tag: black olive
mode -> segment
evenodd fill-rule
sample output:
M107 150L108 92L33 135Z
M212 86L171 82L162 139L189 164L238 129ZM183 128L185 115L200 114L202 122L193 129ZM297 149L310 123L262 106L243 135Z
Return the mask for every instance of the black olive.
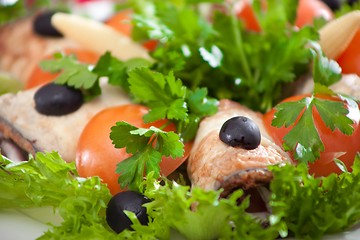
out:
M359 0L347 0L346 2L350 5L352 6L353 5L359 2Z
M35 105L35 109L40 113L46 115L55 116L59 116L68 114L73 112L80 108L83 103L83 95L81 91L68 86L50 83L39 88L36 92L34 96Z
M148 198L141 194L137 192L131 191L125 191L117 194L112 197L107 206L106 213L106 220L109 226L117 233L119 233L126 229L130 229L131 231L131 226L132 222L126 215L123 210L126 210L135 213L139 221L143 225L148 225L148 218L146 212L146 208L142 205L151 201Z
M51 23L51 17L57 12L48 10L40 13L35 17L33 24L33 31L39 35L47 37L62 37L63 35L58 31L54 27Z
M238 116L227 120L222 126L219 133L220 138L224 143L233 147L240 147L249 150L257 148L259 145L261 140L261 136L259 128L254 121L246 117L242 116Z
M343 1L341 0L322 0L328 7L334 11L340 9L341 6Z

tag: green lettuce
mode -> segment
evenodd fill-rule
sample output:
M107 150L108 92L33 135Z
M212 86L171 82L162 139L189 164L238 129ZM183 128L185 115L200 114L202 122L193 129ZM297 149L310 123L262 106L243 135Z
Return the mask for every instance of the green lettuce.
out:
M307 164L300 164L297 166L287 165L283 167L274 166L270 167L275 177L271 183L271 200L270 204L272 208L273 214L270 218L272 225L281 222L285 222L289 231L297 237L303 239L320 239L323 235L341 232L345 230L359 222L360 218L360 157L356 155L352 168L352 172L346 171L339 175L333 174L326 177L316 178L308 174Z
M132 212L126 212L132 221L134 231L126 230L117 235L108 226L105 219L106 206L111 196L107 187L98 177L82 178L78 176L74 163L65 163L56 151L49 153L38 153L27 162L15 163L4 157L0 156L0 208L27 208L47 206L53 207L55 212L60 215L63 220L60 225L49 225L49 230L38 239L276 239L279 235L283 237L294 235L296 238L319 239L324 235L344 231L358 222L360 218L360 157L356 156L351 173L347 171L339 175L333 174L327 177L315 178L308 174L308 170L305 164L278 166L269 167L275 176L270 185L271 194L269 205L272 210L270 216L260 219L246 212L250 201L247 197L239 204L238 200L244 193L240 190L235 191L226 199L220 197L222 190L212 190L208 191L195 187L186 186L166 179L155 179L151 172L142 183L140 191L152 201L145 204L149 219L148 225L141 225ZM265 222L268 226L264 227Z

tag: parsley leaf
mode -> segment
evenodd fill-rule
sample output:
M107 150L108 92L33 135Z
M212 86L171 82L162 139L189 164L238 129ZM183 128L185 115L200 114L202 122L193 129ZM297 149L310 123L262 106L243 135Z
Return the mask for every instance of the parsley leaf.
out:
M160 169L159 165L162 156L170 157L174 158L183 156L184 153L183 144L180 140L179 135L173 132L166 132L152 126L148 129L142 128L137 128L123 121L121 122L117 122L111 129L110 137L116 148L122 148L126 147L126 152L133 154L133 155L119 163L118 163L116 171L120 175L119 182L122 188L128 187L131 189L136 189L140 186L144 176L150 172L154 172L154 176L160 176Z
M313 69L313 75L314 81L316 84L320 84L325 86L329 86L337 82L341 79L341 68L337 63L337 62L331 59L326 58L323 53L319 44L315 42L310 42L310 46L312 46L311 51L313 55L314 62L312 63L314 64ZM318 93L317 89L315 85L315 93Z
M128 72L138 67L151 66L150 62L144 59L131 59L124 62L112 56L109 52L105 52L99 59L95 66L93 67L83 63L78 62L74 55L64 55L61 53L54 53L54 59L45 60L40 63L41 68L50 72L60 72L60 75L53 81L56 83L70 86L82 90L84 93L86 100L90 100L101 94L100 82L100 78L107 77L109 84L120 87L127 92L129 91L129 86L127 80Z
M294 107L293 111L294 110L300 110L300 113L305 107L305 109L298 122L297 121L292 130L283 138L284 142L283 146L286 151L294 151L294 156L297 160L313 162L316 159L320 157L320 151L324 151L324 147L315 126L314 120L312 116L313 106L313 98L305 98L303 100L284 105L280 104L276 109L281 109L282 113L278 112L278 114L283 114L291 108L288 107ZM285 125L294 124L294 122L289 123L288 121L283 124ZM297 112L297 114L293 116L299 116ZM278 116L276 113L275 118Z
M214 114L217 110L218 101L215 99L207 97L207 90L203 88L192 91L185 87L180 79L176 79L173 72L171 71L166 75L152 70L148 68L136 68L129 72L129 77L128 81L130 85L130 89L131 93L134 97L135 101L142 103L150 107L149 113L144 116L144 121L148 123L161 119L167 119L173 121L177 126L177 131L179 132L183 139L190 140L195 136L199 120L206 116Z
M84 95L86 101L90 100L101 94L101 89L99 83L99 76L91 71L89 65L78 62L74 55L64 55L61 53L54 53L54 59L46 60L40 62L40 66L43 70L48 71L53 73L62 72L55 78L54 83L58 84L67 85L75 88L84 90Z

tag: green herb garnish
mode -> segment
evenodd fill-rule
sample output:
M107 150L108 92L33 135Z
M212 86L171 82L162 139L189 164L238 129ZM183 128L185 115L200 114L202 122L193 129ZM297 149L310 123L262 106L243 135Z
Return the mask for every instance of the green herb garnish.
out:
M311 61L311 54L305 46L309 40L317 40L318 36L314 28L306 27L296 30L291 26L296 14L295 8L296 2L289 3L275 0L268 1L268 11L257 11L258 18L262 28L261 32L253 32L245 30L242 21L237 18L236 13L232 5L223 1L218 5L223 11L215 13L210 23L200 12L201 7L197 5L200 1L170 1L144 0L142 1L133 1L135 12L134 21L135 27L133 37L138 40L143 39L159 39L159 44L152 56L155 61L154 70L164 73L173 71L175 76L180 78L188 88L193 89L200 87L206 87L210 95L218 99L227 98L235 100L252 108L264 112L268 110L283 97L282 92L284 86L294 80L307 70L306 66ZM260 1L254 1L254 9L258 5Z
M105 207L111 196L106 186L100 183L100 179L96 177L84 179L77 176L74 163L65 163L57 153L39 153L28 162L14 163L4 157L0 156L0 208L24 208L44 206L53 206L55 212L61 216L63 220L60 225L49 225L49 230L39 239L52 239L56 238L77 239L86 237L88 239L171 239L175 237L190 239L211 239L215 237L223 239L277 239L279 235L283 237L294 235L298 238L320 239L324 234L330 234L344 231L358 222L360 218L360 164L360 157L356 157L352 167L352 172L345 172L339 175L333 174L327 177L315 178L309 175L307 167L304 163L297 165L273 166L269 169L275 174L270 186L271 194L269 204L272 210L271 215L260 220L245 212L249 205L249 198L245 198L239 205L238 199L243 195L242 190L237 190L226 199L220 199L221 190L215 191L208 191L198 188L193 188L190 192L190 186L183 186L165 179L162 184L151 172L140 186L139 190L152 201L146 205L149 222L148 226L141 225L133 215L129 214L133 222L134 231L126 230L118 235L108 227L105 218ZM262 222L268 222L269 226L263 229Z
M313 76L315 85L313 94L298 101L280 103L275 107L276 111L272 123L274 127L287 127L294 126L283 138L284 141L283 146L285 150L294 152L295 159L304 162L313 162L320 157L320 152L324 151L324 146L317 130L313 114L314 108L318 111L326 126L333 131L338 129L343 133L347 135L351 135L353 131L353 121L347 115L350 111L345 107L345 103L353 107L358 108L355 100L335 93L328 87L341 79L341 69L335 61L327 59L322 53L320 48L316 44L312 43L312 51L314 56L313 71ZM321 95L328 95L328 98L322 98ZM340 99L346 102L338 101Z
M171 71L167 76L151 70L147 68L137 68L129 72L130 93L134 96L135 101L140 102L150 107L149 113L144 116L144 122L149 123L162 119L166 119L176 124L176 130L178 134L171 132L165 132L157 128L153 127L149 129L139 129L124 122L118 122L111 130L110 136L116 148L122 148L126 147L126 151L133 154L130 158L126 159L118 164L117 171L120 174L119 181L122 187L129 185L130 188L137 188L146 174L153 170L155 176L159 176L160 170L159 166L162 156L170 156L174 158L183 156L184 150L182 141L192 140L195 136L200 119L205 116L214 114L217 110L217 101L206 97L206 89L198 89L194 92L187 89L182 83L180 79L176 79Z

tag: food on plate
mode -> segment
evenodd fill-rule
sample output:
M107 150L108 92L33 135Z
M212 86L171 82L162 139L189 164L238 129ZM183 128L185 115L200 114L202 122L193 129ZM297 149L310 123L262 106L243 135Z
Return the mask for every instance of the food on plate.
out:
M60 225L52 225L43 238L70 238L139 239L172 239L179 235L187 239L274 239L291 236L298 238L320 238L325 235L344 231L359 221L360 197L360 160L357 147L359 112L358 98L346 90L339 92L334 86L351 75L343 75L336 59L328 58L322 48L326 39L319 30L318 21L295 28L298 6L280 0L254 1L251 7L260 31L251 31L237 14L235 1L225 1L213 7L213 1L198 5L197 1L145 1L128 1L127 5L132 7L131 16L122 16L123 11L104 23L71 14L55 13L50 20L65 37L86 46L86 50L100 56L90 65L72 55L57 53L39 63L43 71L59 72L53 83L36 83L33 88L0 97L0 101L9 98L9 104L1 103L0 116L6 120L1 145L2 149L12 142L8 137L21 135L20 140L33 147L43 140L50 144L53 135L70 137L77 131L75 138L56 141L62 145L31 153L27 162L15 163L0 155L0 193L0 207L28 207L53 206L64 220ZM115 198L133 193L141 203L137 205L144 214L139 218L134 211L125 207L131 200L121 201L119 214L113 214L111 197ZM42 94L38 89L64 89L76 101L56 100L57 104L66 105L66 111L53 111L48 103L57 94ZM313 84L306 96L297 101L280 101L300 90L291 88L299 79L308 75ZM67 120L101 99L110 99L109 107L91 108L91 116L79 118L82 123L72 124ZM43 119L54 127L45 132L43 128L27 130L33 120ZM104 87L123 92L116 97L123 99L112 101ZM27 117L19 116L13 107L28 110L30 103L33 107ZM66 156L67 150L55 148L76 147L76 157ZM113 216L126 220L127 225L119 226L111 220ZM131 23L131 33L120 33L126 21ZM323 29L349 16L355 16L351 13L327 23ZM143 44L153 40L157 45L148 52ZM331 156L326 161L331 168L320 168L324 155ZM9 150L8 157L14 158L25 153ZM45 96L48 100L34 100L35 93ZM71 135L62 129L71 124ZM62 125L53 125L59 119L64 119ZM30 142L25 133L37 141Z
M39 151L50 151L57 150L66 161L75 161L76 143L80 135L82 130L89 119L102 109L112 106L122 104L129 103L130 99L119 89L104 83L102 86L103 95L86 103L82 104L80 108L74 112L66 115L58 116L50 116L39 113L36 109L34 98L38 91L39 87L34 88L14 94L5 94L0 97L0 129L4 137L11 140L22 149L28 153L34 154Z
M291 158L277 145L273 141L262 122L262 115L251 110L237 103L227 100L220 100L219 109L215 115L208 117L201 121L188 162L188 174L193 186L200 187L204 189L211 190L223 189L223 195L226 196L235 190L240 188L246 190L262 186L267 186L272 178L272 173L266 168L270 165L281 164L291 164ZM249 118L258 126L259 130L254 130L253 126L251 131L258 131L261 135L260 140L260 144L249 149L239 146L233 146L220 140L219 134L222 134L220 130L225 122L230 119L239 116ZM253 134L242 134L238 137L238 141L252 141L252 139L247 140L246 138L254 138ZM231 128L229 133L225 133L227 136L231 134Z

